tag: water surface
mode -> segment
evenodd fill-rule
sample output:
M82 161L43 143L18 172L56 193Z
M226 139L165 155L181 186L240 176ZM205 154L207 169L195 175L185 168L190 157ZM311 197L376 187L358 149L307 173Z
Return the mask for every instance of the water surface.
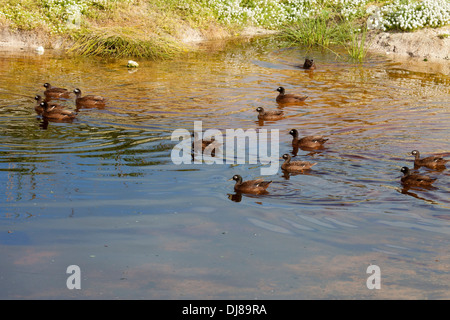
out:
M0 53L0 203L0 298L7 299L83 298L88 299L354 299L449 299L450 179L448 169L439 171L420 168L420 172L437 178L432 189L403 188L400 181L402 166L413 167L412 151L450 156L450 78L446 75L412 71L383 57L372 56L363 64L349 62L329 51L308 51L304 48L282 48L271 38L233 43L214 43L177 60L157 62L141 61L139 69L127 70L126 61L69 57L56 53ZM170 155L176 143L170 139L174 129L193 130L194 121L202 121L203 129L278 129L280 133L279 154L292 153L290 130L296 127L302 135L320 134L329 138L325 149L315 152L297 150L295 159L318 162L310 172L288 176L280 171L275 175L262 177L273 181L266 196L236 195L229 179L236 173L247 179L261 178L261 164L173 164ZM46 123L34 113L34 95L43 93L44 82L71 89L80 88L83 94L101 94L109 100L105 109L78 109L78 118L71 123ZM275 101L277 86L284 86L288 92L309 95L302 105L278 106ZM255 110L259 105L267 109L283 109L287 116L283 120L259 122ZM81 270L81 291L66 288L66 267L77 264ZM382 286L380 290L368 290L366 268L372 264L380 266ZM308 71L297 68L307 55L315 58L319 69ZM71 109L75 109L73 99L61 102Z

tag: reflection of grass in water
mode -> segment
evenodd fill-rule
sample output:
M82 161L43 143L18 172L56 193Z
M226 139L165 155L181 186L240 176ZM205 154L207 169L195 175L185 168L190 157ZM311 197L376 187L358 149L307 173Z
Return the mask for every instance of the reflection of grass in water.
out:
M155 37L139 34L137 30L123 29L108 30L108 31L89 33L78 35L74 44L69 51L88 56L102 56L125 57L130 57L149 58L153 59L160 58L171 58L177 53L182 51L182 48L173 41L159 37Z

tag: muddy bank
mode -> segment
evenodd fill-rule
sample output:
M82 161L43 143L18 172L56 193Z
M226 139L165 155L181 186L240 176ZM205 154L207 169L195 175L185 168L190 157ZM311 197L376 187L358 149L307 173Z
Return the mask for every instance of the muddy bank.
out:
M386 55L393 60L405 64L409 67L420 71L437 73L450 74L450 26L434 29L427 28L411 32L373 32L368 35L366 46L370 51Z

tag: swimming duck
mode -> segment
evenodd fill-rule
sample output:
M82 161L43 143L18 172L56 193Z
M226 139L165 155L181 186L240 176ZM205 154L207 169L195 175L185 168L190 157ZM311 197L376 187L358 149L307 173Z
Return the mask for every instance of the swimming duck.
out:
M415 156L414 164L418 167L423 166L433 169L439 168L443 168L447 162L449 162L450 160L446 160L442 158L444 157L439 156L435 156L435 155L427 157L420 159L420 154L418 150L414 150L410 153Z
M37 102L37 104L34 109L35 109L35 110L38 115L42 115L43 109L41 105L40 104L42 101L42 97L40 95L36 95L34 98Z
M295 129L291 129L293 130L290 130L289 134L293 136L293 138L292 143L293 147L298 147L302 148L302 147L310 149L319 149L323 148L323 144L330 139L325 138L322 136L317 135L313 136L307 136L300 139L298 137L298 131Z
M242 177L239 175L235 175L229 180L233 180L236 181L234 188L236 192L246 193L259 194L268 192L266 190L272 181L265 181L262 179L243 181Z
M286 94L285 91L284 87L279 87L275 90L279 92L278 96L276 98L276 102L282 104L287 104L303 102L304 100L308 98L308 96L302 96L294 94Z
M106 101L102 96L96 95L88 95L81 97L81 90L77 88L72 92L74 92L76 96L76 100L75 100L77 108L78 107L102 107L105 105Z
M304 63L302 67L303 69L312 70L316 69L316 67L315 62L311 59L306 58Z
M42 96L38 95L37 94L34 98L37 102L38 103L35 107L35 110L38 115L42 115L44 110L41 104L42 100L43 102ZM64 107L60 105L55 104L51 104L57 109L61 109L60 110L64 109Z
M54 105L50 105L45 101L39 103L43 110L42 115L45 119L57 121L69 121L73 120L76 116L76 113L73 112L62 108L58 108L58 106Z
M402 184L406 185L423 186L430 186L436 179L437 178L432 178L428 176L417 174L413 174L411 173L409 168L407 167L403 167L402 166L401 171L404 175L401 179Z
M212 139L210 141L202 139L201 143L202 149L203 152L209 145L215 141L216 140ZM195 136L193 132L191 135L192 141L192 150L196 151L195 150L195 141L199 140L200 139L196 139L196 134ZM212 153L214 153L215 149L214 149Z
M281 157L286 161L281 165L281 169L289 172L297 172L312 169L310 168L318 163L313 163L306 161L291 161L291 155L287 154L285 154Z
M47 99L62 98L69 98L70 94L70 93L67 89L63 88L54 87L49 83L44 83L44 85L43 86L47 89L44 91L44 95L45 95Z
M261 107L259 107L255 110L259 113L258 115L258 119L261 120L276 120L280 119L284 117L284 112L280 110L266 111Z

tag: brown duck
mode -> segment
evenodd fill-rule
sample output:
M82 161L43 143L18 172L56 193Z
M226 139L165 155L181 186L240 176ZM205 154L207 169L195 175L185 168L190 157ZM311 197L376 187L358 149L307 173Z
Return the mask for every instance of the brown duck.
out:
M42 97L40 95L36 95L34 99L36 100L38 104L35 106L35 110L38 115L42 115L44 110L42 105L41 104L43 101ZM57 104L53 104L51 105L55 107L55 109L61 110L65 109L63 108L65 107Z
M201 142L201 147L203 152L209 145L215 141L214 139L210 140L210 141L202 139ZM200 140L196 138L196 134L195 136L193 132L191 135L192 141L192 150L195 151L195 141L196 141ZM215 148L212 152L212 156L214 156L213 153L215 152Z
M403 167L402 166L401 171L404 175L401 179L402 184L406 185L417 186L430 186L436 179L437 178L432 178L428 176L417 174L413 174L411 173L409 168L407 167Z
M67 89L63 88L54 87L49 83L45 83L43 86L47 89L44 92L45 97L48 99L67 98L69 98L70 94L70 93Z
M450 160L446 160L442 158L444 157L439 156L435 156L435 155L427 157L420 159L420 154L418 150L414 150L410 153L415 157L414 163L416 167L424 166L432 169L441 168L445 167L445 164L450 161Z
M231 180L237 181L234 187L235 192L247 193L258 194L267 193L266 189L268 188L272 181L265 181L262 179L243 181L242 177L239 175L234 175Z
M307 136L300 139L299 139L298 135L298 131L295 129L291 129L293 130L290 130L289 134L293 136L293 138L292 143L293 147L297 147L311 149L319 149L323 148L324 143L330 139L325 138L322 136L317 135L313 136Z
M45 119L53 121L69 121L73 120L76 116L76 113L73 112L62 108L58 108L58 106L54 105L50 105L45 101L39 103L43 110L42 115Z
M40 105L42 101L43 101L41 96L40 95L36 95L34 98L37 102L37 104L34 109L35 109L35 110L38 115L42 115L43 109L44 108Z
M72 92L74 92L76 96L76 100L75 100L77 108L78 107L104 107L107 100L103 97L98 95L87 95L82 97L81 94L81 90L77 88Z
M258 119L261 120L278 120L284 117L284 112L280 110L266 111L261 107L259 107L255 110L259 113L258 115Z
M284 87L279 87L275 90L279 92L278 96L276 98L276 102L282 104L289 104L302 102L308 98L308 96L304 96L293 94L286 94L285 91Z
M291 161L291 155L287 154L285 154L281 157L286 161L281 165L281 169L289 172L300 172L302 171L312 169L310 168L318 163L313 163L306 161Z
M316 67L315 63L313 59L310 59L306 58L304 63L303 66L300 67L307 70L312 70L316 69Z

